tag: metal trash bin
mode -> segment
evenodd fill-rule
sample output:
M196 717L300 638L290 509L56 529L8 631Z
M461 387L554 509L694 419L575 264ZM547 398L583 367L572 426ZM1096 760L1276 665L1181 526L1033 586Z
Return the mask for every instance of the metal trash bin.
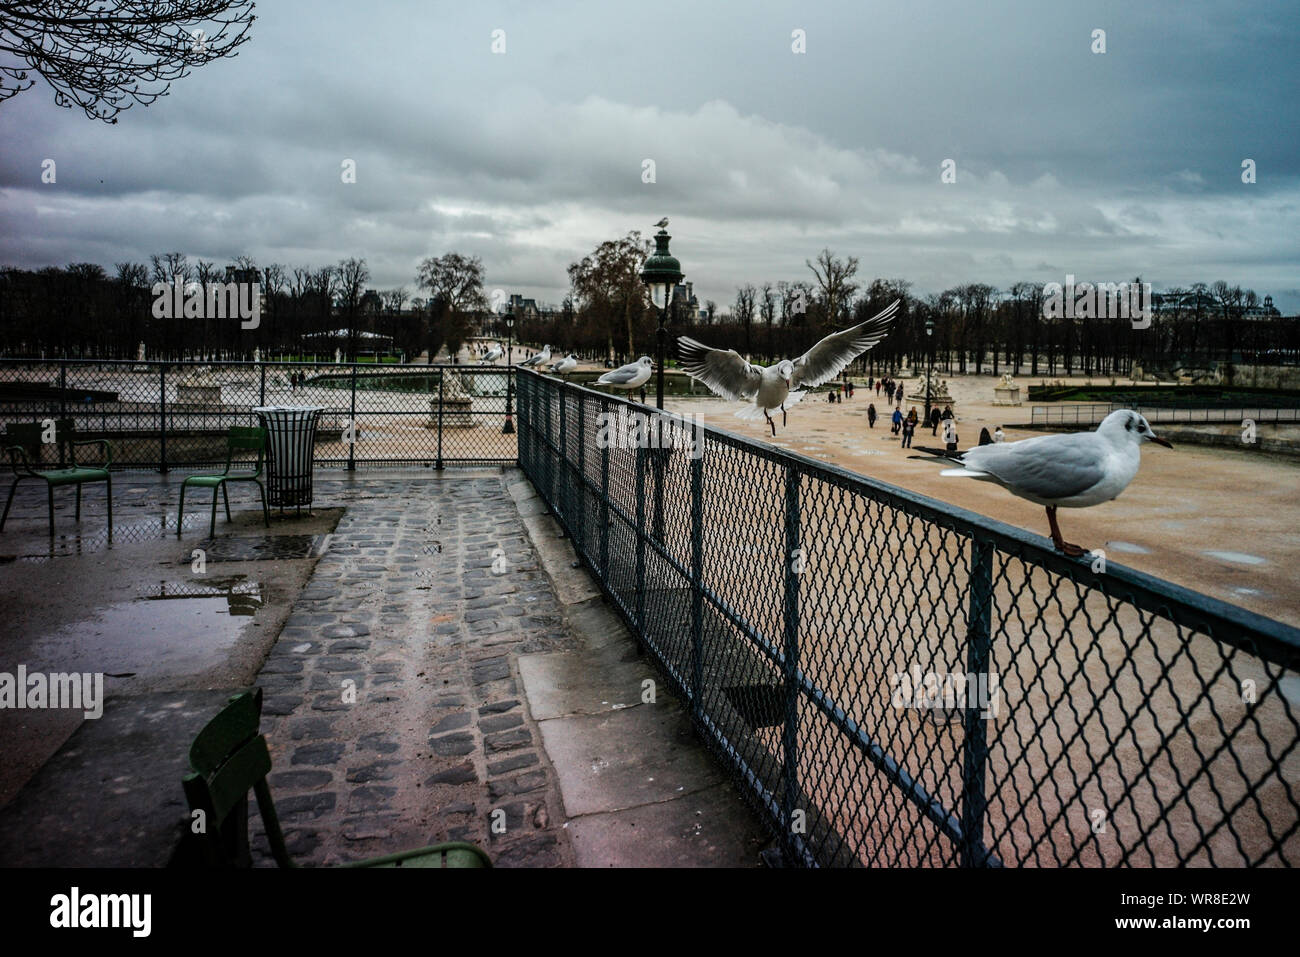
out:
M252 409L259 417L268 434L267 455L267 497L269 506L278 508L293 507L299 510L304 506L310 506L313 498L313 473L314 447L318 417L325 407L313 406L265 406Z

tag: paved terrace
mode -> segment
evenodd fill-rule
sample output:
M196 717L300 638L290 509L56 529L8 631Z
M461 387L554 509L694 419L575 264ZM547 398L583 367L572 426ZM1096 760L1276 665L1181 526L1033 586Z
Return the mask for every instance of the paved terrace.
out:
M269 534L244 489L232 494L236 520L208 540L205 494L188 499L184 538L174 536L180 476L115 475L115 542L106 542L102 488L87 488L80 527L73 522L71 490L60 490L54 543L46 534L44 488L22 486L0 545L0 611L10 625L0 643L0 669L105 671L108 697L101 720L63 712L0 712L0 749L18 756L0 786L0 864L165 865L187 818L180 784L189 738L234 691L256 684L266 692L263 722L275 765L270 781L291 853L301 865L326 865L445 840L478 841L500 866L755 865L764 841L758 824L691 733L688 720L582 570L526 479L513 470L317 474L314 518L273 520ZM272 866L253 813L256 863ZM226 605L157 600L187 593ZM654 703L642 701L647 679L656 683ZM202 572L192 566L195 548L206 553Z

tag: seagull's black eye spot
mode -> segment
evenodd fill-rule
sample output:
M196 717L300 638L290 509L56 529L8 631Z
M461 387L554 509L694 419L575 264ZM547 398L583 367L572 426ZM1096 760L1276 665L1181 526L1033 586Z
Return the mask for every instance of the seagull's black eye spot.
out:
M1140 425L1136 428L1140 432L1144 432L1146 431L1146 427L1144 425Z

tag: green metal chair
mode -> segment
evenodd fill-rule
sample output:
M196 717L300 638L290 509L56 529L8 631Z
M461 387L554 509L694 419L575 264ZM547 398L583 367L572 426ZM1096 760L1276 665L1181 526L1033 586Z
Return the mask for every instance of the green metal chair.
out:
M259 728L263 692L260 688L231 697L229 704L200 731L193 741L188 758L192 769L181 781L192 813L186 839L199 845L182 859L214 867L251 867L247 828L249 789L254 793L274 859L280 867L295 867L289 856L266 779L272 765L266 741ZM493 866L487 853L473 844L455 841L342 865L353 867L486 868ZM194 826L201 818L203 828Z
M76 520L80 521L81 487L85 483L105 482L107 487L107 511L110 536L112 529L112 502L111 477L112 445L106 439L76 440L75 419L59 419L54 421L54 443L43 443L44 426L37 424L8 424L5 438L19 443L6 447L14 477L0 522L0 532L4 528L18 484L25 479L41 479L47 483L50 536L54 535L54 504L53 491L56 486L72 484L76 487ZM102 465L92 466L79 465L76 460L76 448L89 445L100 445L103 451L104 461ZM42 448L48 444L57 445L60 468L48 470L38 470L32 466L40 464Z
M265 525L269 528L269 511L267 507L265 488L261 480L262 476L267 438L266 430L259 427L233 427L227 430L227 458L224 470L220 473L209 473L187 476L182 483L177 524L177 536L181 536L184 501L186 486L213 487L213 496L210 526L210 537L214 536L218 494L219 491L224 502L227 521L232 521L226 484L233 482L252 482L256 484L260 492ZM235 453L254 451L258 454L253 472L231 472Z

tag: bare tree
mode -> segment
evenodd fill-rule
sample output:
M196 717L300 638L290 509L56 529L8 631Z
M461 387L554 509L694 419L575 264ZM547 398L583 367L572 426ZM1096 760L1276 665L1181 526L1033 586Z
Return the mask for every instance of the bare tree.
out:
M340 261L334 272L337 279L338 293L347 319L349 359L356 360L357 318L365 284L371 278L365 260L353 257Z
M431 361L442 340L446 342L449 357L456 354L468 333L468 316L487 308L487 301L483 293L484 271L480 258L448 253L441 257L428 257L419 264L417 275L417 285L430 291L430 319L432 338L436 340L429 343L429 357Z
M161 283L171 284L178 276L184 283L192 277L192 269L185 254L178 252L151 255L151 283Z
M842 309L852 298L858 287L853 280L859 265L857 257L836 258L828 248L824 248L814 261L806 260L806 264L813 273L821 292L821 296L826 308L826 320L831 323L838 321Z
M771 282L764 282L759 293L759 313L766 327L766 355L769 359L773 357L774 350L773 337L773 326L777 308L778 297Z
M609 355L614 356L614 330L617 323L626 332L628 356L635 356L635 327L644 314L646 290L638 275L649 253L649 242L642 240L639 231L630 231L626 237L601 243L594 252L568 267L571 286L584 311L594 314L606 326Z
M732 312L735 319L742 327L744 335L745 356L751 355L751 330L754 317L757 294L756 288L750 283L737 288Z
M56 106L82 109L88 117L115 124L117 115L137 103L148 106L169 91L171 82L187 75L193 67L236 55L237 48L249 39L248 32L255 18L250 0L64 0L28 2L0 2L0 54L9 61L0 65L0 103L33 86L38 73L54 91Z

